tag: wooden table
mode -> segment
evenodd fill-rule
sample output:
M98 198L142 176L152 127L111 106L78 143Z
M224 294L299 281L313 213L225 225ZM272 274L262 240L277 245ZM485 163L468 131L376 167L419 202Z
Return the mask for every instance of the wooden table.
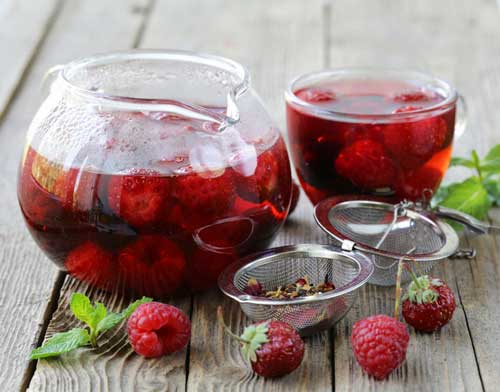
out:
M439 333L428 335L412 333L406 363L383 383L364 376L352 357L348 339L353 321L371 314L391 311L394 290L368 285L362 289L357 303L347 317L331 330L306 339L304 364L294 373L281 379L265 381L248 371L237 346L224 337L215 322L216 305L224 304L231 327L238 331L248 322L236 306L217 292L171 301L192 317L192 341L188 349L162 359L146 360L133 353L121 328L108 333L97 351L83 349L55 360L28 361L29 351L53 333L76 325L67 310L70 294L80 290L118 310L124 305L122 299L95 291L57 270L35 245L24 227L16 201L16 173L27 127L41 101L40 81L48 67L94 53L135 47L192 49L220 54L244 63L251 71L254 85L281 126L285 129L282 91L293 74L329 67L378 64L415 65L451 80L467 98L469 109L468 131L456 144L456 154L475 148L483 154L489 146L500 141L500 12L495 0L423 0L417 1L363 0L277 0L271 1L175 0L4 0L0 2L0 260L0 349L0 390L171 390L336 390L495 391L500 389L500 261L497 257L499 237L463 238L464 244L477 247L477 258L443 263L433 271L452 285L459 303L452 322ZM313 223L311 206L303 195L300 205L274 244L323 243L329 241Z

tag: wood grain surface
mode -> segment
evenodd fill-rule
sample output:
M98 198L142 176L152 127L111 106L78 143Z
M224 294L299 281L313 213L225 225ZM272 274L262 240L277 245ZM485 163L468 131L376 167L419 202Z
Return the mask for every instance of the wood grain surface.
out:
M99 350L79 350L56 360L28 361L29 350L41 339L77 324L68 311L68 301L73 291L83 291L117 311L124 306L124 298L92 289L59 272L37 249L23 225L15 195L16 171L27 127L41 101L40 82L48 67L93 53L134 47L188 49L213 53L233 58L249 68L252 82L281 129L285 131L283 91L292 76L327 66L366 65L390 65L423 69L450 80L466 98L468 109L468 130L455 144L455 153L464 154L476 147L483 154L489 146L500 142L500 67L495 63L500 53L500 10L494 0L423 0L418 2L345 0L327 1L279 0L275 1L173 0L126 0L118 2L110 0L41 0L34 8L30 0L0 2L0 52L14 55L0 63L3 78L0 84L0 189L3 209L0 215L0 298L0 333L3 363L0 373L3 390L29 389L33 391L182 390L211 390L410 391L498 391L500 354L500 318L499 236L463 237L462 244L478 248L476 259L444 261L432 273L445 279L457 294L457 308L452 323L437 334L412 334L406 363L385 381L377 382L363 374L353 359L348 339L353 321L377 313L392 313L394 290L369 285L360 290L359 299L348 316L333 329L306 339L306 356L299 370L279 380L264 380L253 375L239 353L238 346L225 337L215 321L215 306L223 303L228 324L238 332L249 322L234 304L216 291L171 301L192 316L193 330L191 345L180 353L156 360L146 360L132 353L123 328L110 331L99 342ZM311 206L303 194L298 208L278 236L275 245L330 241L314 224ZM451 182L465 174L451 169L446 178ZM490 217L500 223L500 212L494 211ZM11 43L17 37L19 44L14 48Z
M0 184L1 194L0 235L0 301L3 311L0 317L0 333L2 352L5 362L0 372L3 390L12 391L27 386L31 378L36 362L29 362L29 353L39 340L39 335L46 327L52 308L51 300L57 300L62 281L62 275L38 249L26 230L18 207L16 194L17 170L25 140L25 135L32 118L42 100L41 82L46 71L54 65L67 62L75 58L113 49L124 49L132 46L144 16L142 10L148 3L144 1L124 0L118 8L113 0L63 2L53 25L47 26L43 42L29 61L30 65L0 125ZM34 20L24 19L24 26L18 21L18 31L31 24L36 24L39 17L48 11L44 8ZM29 1L23 5L23 9L31 7L35 16L33 2ZM9 36L1 35L0 45L4 45ZM47 7L49 2L39 1L38 6ZM2 55L2 59L10 52L6 49ZM40 389L46 388L41 384Z

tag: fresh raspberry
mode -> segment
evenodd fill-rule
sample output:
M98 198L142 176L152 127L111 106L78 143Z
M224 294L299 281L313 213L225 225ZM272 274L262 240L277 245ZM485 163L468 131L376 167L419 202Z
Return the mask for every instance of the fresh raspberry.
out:
M180 248L173 242L166 237L159 235L140 235L137 240L124 248L118 255L118 260L125 283L127 287L132 289L135 293L160 298L172 294L179 288L183 281L186 266L184 254Z
M402 106L398 108L393 112L395 113L406 113L415 111L423 109L423 107L421 106L408 105L406 106Z
M226 169L223 174L216 177L206 177L195 173L179 176L174 179L172 187L172 195L176 198L182 212L182 214L174 219L181 219L181 222L175 222L181 225L187 226L192 229L210 224L216 220L224 217L233 206L236 195L235 186L232 171Z
M440 279L430 277L426 275L418 277L414 276L412 281L408 287L406 294L403 298L402 311L405 321L419 331L426 332L433 332L440 329L451 320L456 306L454 294L450 288Z
M224 324L222 313L222 309L219 305L218 312L218 321L229 335L239 340L241 344L241 350L244 357L251 362L252 369L259 375L267 378L272 377L279 377L290 373L300 366L304 353L304 342L294 328L288 324L280 321L269 321L259 322L246 327L243 333L239 338L230 331L228 327Z
M169 179L161 176L158 172L150 170L140 169L135 169L126 175L117 175L112 177L109 182L108 189L108 201L112 210L126 221L133 226L140 227L148 226L159 222L163 216L166 208L168 208L168 201L171 185Z
M364 371L377 379L384 379L404 362L409 341L409 335L406 325L393 318L386 315L381 314L366 318L356 322L353 326L351 337L351 342L355 358Z
M294 212L298 204L299 199L300 195L300 188L296 182L294 181L292 181L292 194L290 206L289 213L290 214Z
M439 185L443 177L443 173L436 168L424 166L416 170L403 171L396 184L395 189L397 196L401 199L407 199L415 201L420 200L423 198L426 191L435 192Z
M388 155L383 146L375 141L368 139L357 141L341 150L335 161L335 170L342 176L348 179L354 184L362 188L369 189L382 188L391 186L396 178L397 174L397 168L394 162Z
M335 100L336 96L335 93L329 90L318 88L306 88L295 91L295 95L301 99L309 103L324 103L329 102Z
M99 288L110 290L114 287L116 280L117 273L113 255L93 242L88 241L69 252L65 260L65 267L70 274L76 278L88 283Z
M193 291L199 291L208 289L216 286L219 275L226 267L237 259L237 255L226 243L226 252L219 252L214 250L199 248L196 249L191 256L189 270L188 282L190 287Z
M447 137L448 129L446 123L442 117L434 117L412 122L389 124L383 128L384 144L388 151L404 169L415 169L431 159L433 155L443 148Z
M398 94L393 97L393 100L397 102L425 102L434 99L434 95L427 94L421 91L411 91L399 94Z
M191 323L188 317L179 309L170 305L157 302L150 302L142 304L133 312L128 321L127 326L127 331L130 342L135 352L147 358L158 357L178 351L184 348L187 344L190 338L191 330Z

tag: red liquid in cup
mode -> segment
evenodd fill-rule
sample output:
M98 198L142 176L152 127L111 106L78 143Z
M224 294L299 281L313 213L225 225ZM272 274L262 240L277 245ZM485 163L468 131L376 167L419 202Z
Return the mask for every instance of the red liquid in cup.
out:
M213 287L220 272L229 264L248 252L267 247L286 218L290 199L290 169L285 145L280 137L272 147L258 152L257 167L253 175L245 177L231 166L216 172L197 172L187 169L182 175L165 175L156 171L139 167L124 174L92 171L76 167L68 168L41 155L30 146L26 151L21 168L18 192L20 205L30 231L36 241L52 260L76 277L106 290L120 289L138 295L149 295L156 298Z
M366 194L387 196L388 200L420 199L426 190L436 191L450 162L455 120L455 105L439 111L434 110L424 113L425 109L438 106L446 99L438 92L411 83L379 80L341 80L298 90L293 93L303 101L313 105L319 110L323 109L345 114L349 116L321 115L287 102L287 119L292 158L303 188L314 205L325 197L336 195ZM379 115L380 119L374 120L372 115Z

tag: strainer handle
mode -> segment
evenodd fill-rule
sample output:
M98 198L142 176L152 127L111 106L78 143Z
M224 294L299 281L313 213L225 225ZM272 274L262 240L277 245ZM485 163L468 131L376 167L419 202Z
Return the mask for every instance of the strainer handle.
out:
M500 226L492 225L481 221L469 215L459 211L445 207L437 206L434 211L437 216L453 220L466 226L466 227L479 234L500 233Z

